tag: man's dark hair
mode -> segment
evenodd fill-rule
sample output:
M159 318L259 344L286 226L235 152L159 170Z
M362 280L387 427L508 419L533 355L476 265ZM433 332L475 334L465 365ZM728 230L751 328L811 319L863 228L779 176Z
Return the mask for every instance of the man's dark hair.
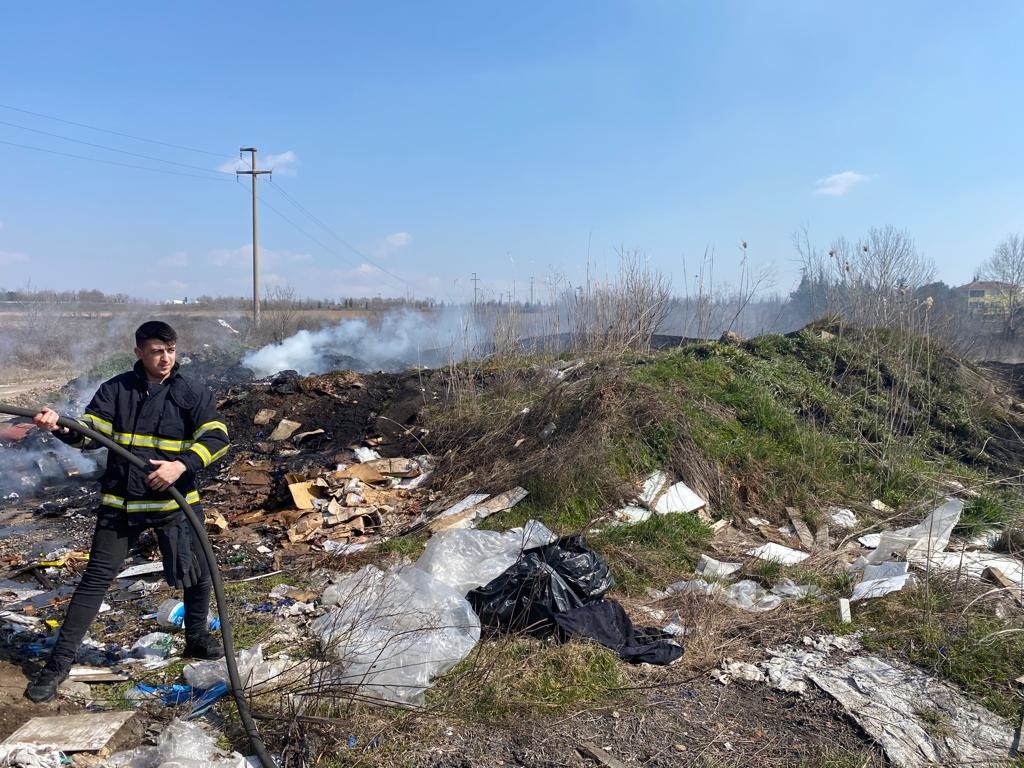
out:
M141 348L146 341L151 339L162 341L166 343L176 342L178 337L176 332L171 326L164 322L154 320L143 323L135 332L135 338L136 346Z

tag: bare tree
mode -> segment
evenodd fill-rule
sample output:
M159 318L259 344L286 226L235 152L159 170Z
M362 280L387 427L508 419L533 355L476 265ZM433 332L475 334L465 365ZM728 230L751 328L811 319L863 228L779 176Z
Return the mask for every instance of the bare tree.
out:
M998 244L993 254L981 265L980 276L1001 284L997 291L1002 318L1004 335L1008 338L1016 337L1016 319L1024 301L1024 241L1019 234L1012 233Z

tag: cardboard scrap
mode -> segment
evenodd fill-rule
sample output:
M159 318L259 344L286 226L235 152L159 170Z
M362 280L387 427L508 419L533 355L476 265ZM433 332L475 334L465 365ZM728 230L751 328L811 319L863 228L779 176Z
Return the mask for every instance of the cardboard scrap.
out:
M323 516L319 514L308 514L289 527L286 533L290 542L294 543L311 538L315 534L323 527Z
M50 748L64 752L85 752L98 751L104 748L124 725L135 716L135 711L112 711L108 712L33 718L23 725L2 743L6 745L26 744Z
M357 479L362 482L370 484L382 483L388 479L385 476L368 464L354 464L334 473L334 477L339 479Z
M309 480L303 473L287 473L284 478L296 507L301 510L311 510L315 508L314 499L322 500L327 498L327 494L323 491L328 484L320 478Z
M365 465L371 467L381 474L393 477L400 477L405 478L418 476L421 472L420 466L415 460L403 458L394 458L390 459L377 459L364 462Z
M280 441L285 440L292 436L297 430L301 428L301 423L286 419L282 419L268 438L272 441Z
M205 509L205 522L207 530L212 533L223 533L228 529L229 525L223 514L215 510Z
M268 486L272 483L272 478L268 471L251 470L243 473L239 476L239 481L242 485L253 486Z
M270 422L276 415L276 410L270 409L260 409L254 417L253 424L257 426L264 426L270 423Z

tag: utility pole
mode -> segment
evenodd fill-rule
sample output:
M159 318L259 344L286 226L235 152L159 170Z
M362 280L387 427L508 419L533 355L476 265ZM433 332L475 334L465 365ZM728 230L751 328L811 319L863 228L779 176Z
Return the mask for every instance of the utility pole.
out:
M474 291L473 306L476 307L477 303L477 285L480 279L474 271L471 279L474 285Z
M530 302L531 308L534 303L534 280L535 280L534 276L530 276Z
M272 170L256 170L256 157L257 149L253 147L240 148L240 156L247 151L251 154L250 170L237 170L235 175L250 175L252 188L252 248L253 270L253 329L258 328L260 324L259 273L258 248L257 202L256 184L258 175L271 174Z

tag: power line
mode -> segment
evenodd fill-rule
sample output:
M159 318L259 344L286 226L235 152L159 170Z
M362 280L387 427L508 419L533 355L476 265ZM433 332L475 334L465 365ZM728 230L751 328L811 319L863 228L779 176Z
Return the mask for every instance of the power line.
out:
M171 175L218 181L226 181L230 179L227 175L219 176L201 176L196 174L149 167L70 153L8 141L0 140L0 144L71 158L89 161L103 164L129 168Z
M132 152L101 144L86 141L42 130L0 120L0 125L7 126L71 142L118 153L130 156L208 173L226 173L226 172L210 169L199 166L167 160L153 156Z
M360 266L359 263L344 255L325 243L285 214L278 208L262 197L261 201L263 205L277 216L328 253L355 267ZM239 183L238 188L243 189Z
M180 145L133 135L83 123L77 122L54 116L31 111L5 104L0 104L1 108L84 128L122 137L172 148L204 154L222 158L226 156L224 152L217 152Z
M282 195L289 202L332 236L339 242L368 264L397 280L407 287L412 287L410 283L403 278L389 271L357 249L301 204L276 183L269 185Z

